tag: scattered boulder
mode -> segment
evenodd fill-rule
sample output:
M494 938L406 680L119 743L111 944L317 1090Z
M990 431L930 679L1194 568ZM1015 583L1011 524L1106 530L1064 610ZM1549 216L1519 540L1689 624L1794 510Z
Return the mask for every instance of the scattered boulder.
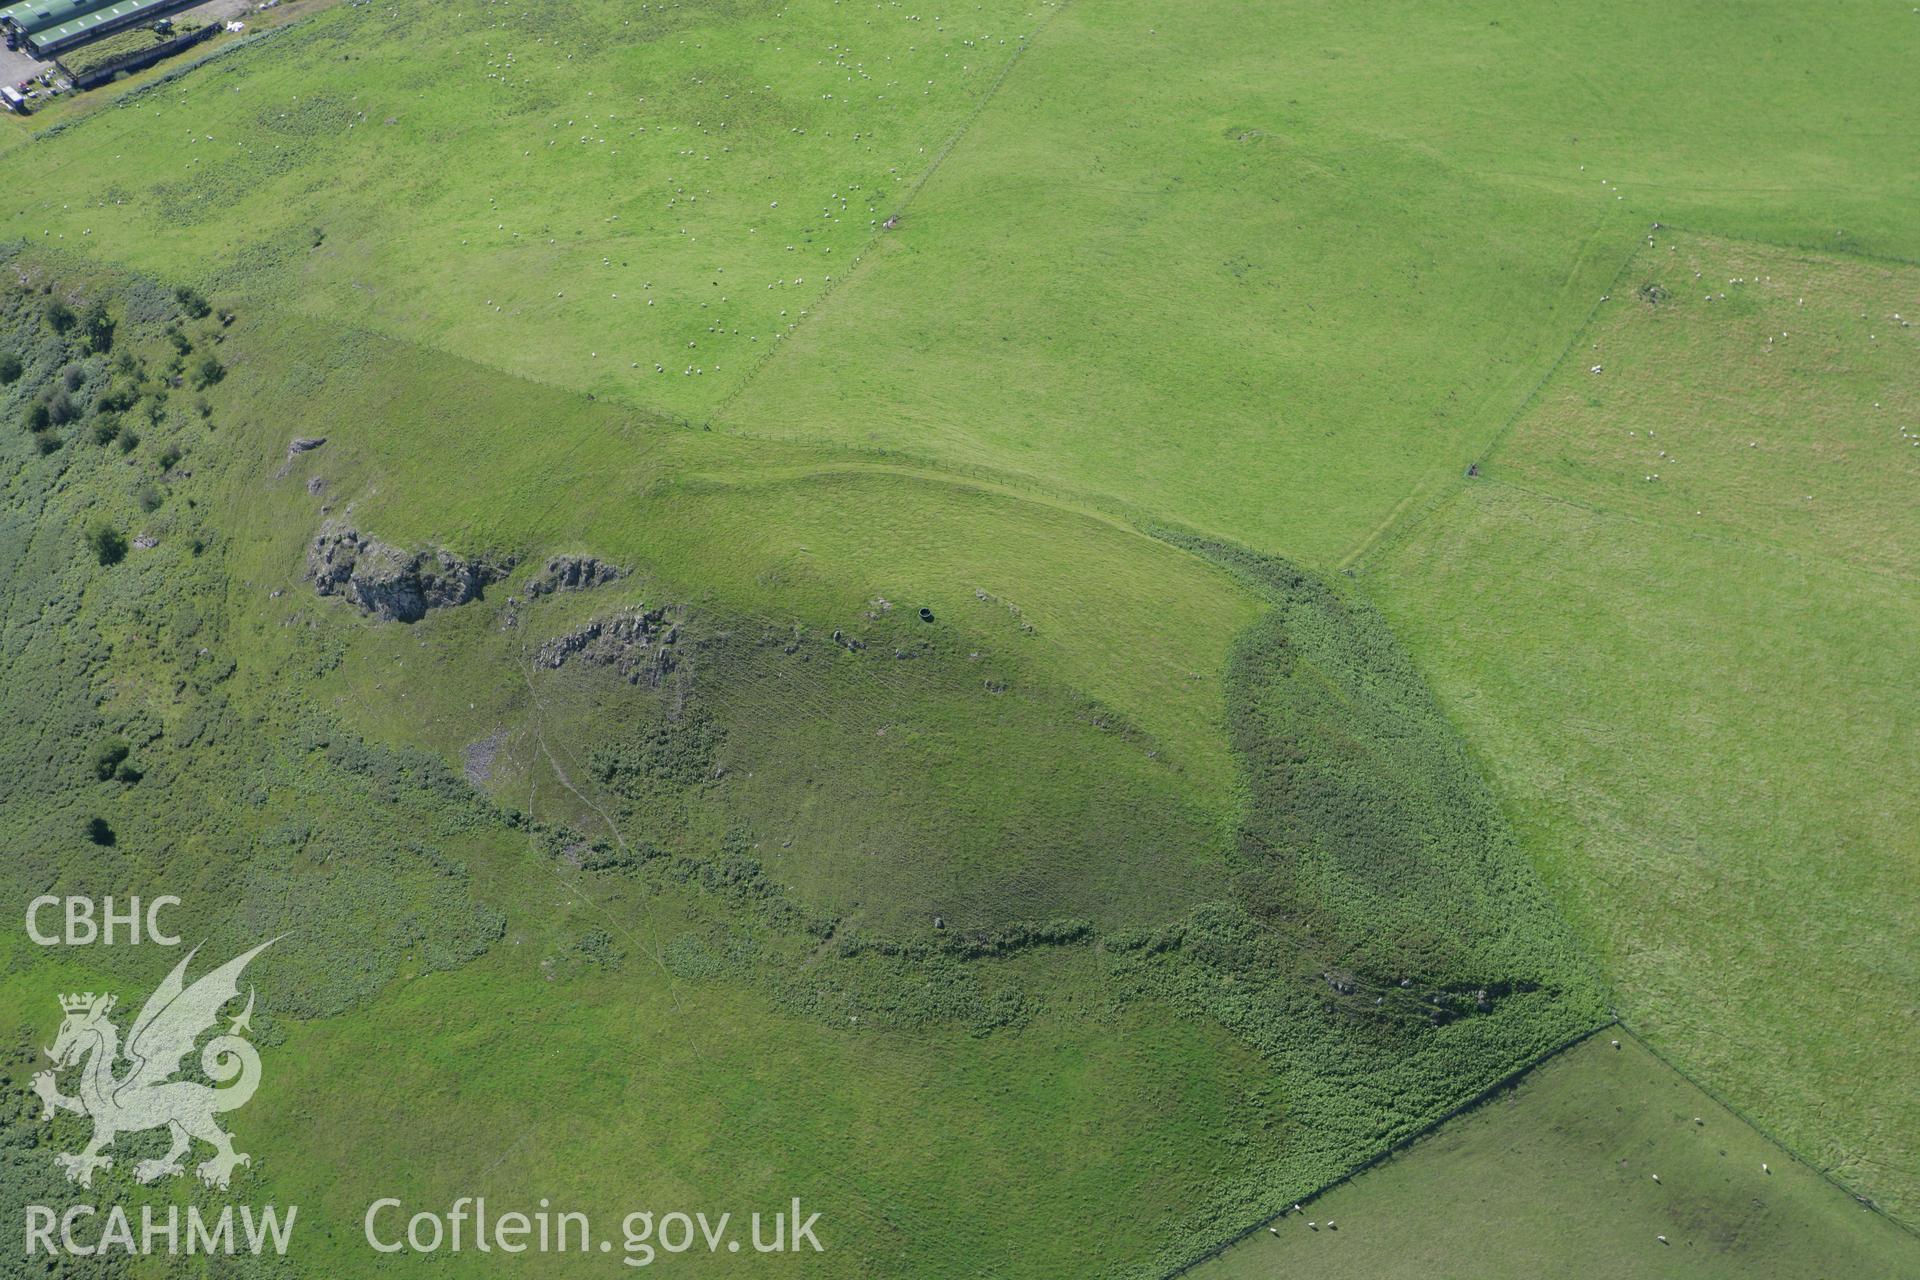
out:
M536 597L554 592L590 589L608 584L626 575L627 570L590 556L578 555L558 555L549 559L543 568L526 586L526 595Z
M574 659L592 666L611 667L631 683L657 688L677 665L674 646L679 638L679 623L669 615L673 612L667 605L650 609L631 609L591 622L542 644L535 655L538 665L556 670Z
M276 473L276 478L283 478L288 474L297 458L304 453L320 448L328 441L325 437L295 437L288 445L284 462Z
M465 559L443 549L405 550L329 520L315 538L307 554L306 575L321 596L340 595L366 613L384 621L417 622L431 609L453 607L481 598L485 587L505 577L512 567L512 560Z

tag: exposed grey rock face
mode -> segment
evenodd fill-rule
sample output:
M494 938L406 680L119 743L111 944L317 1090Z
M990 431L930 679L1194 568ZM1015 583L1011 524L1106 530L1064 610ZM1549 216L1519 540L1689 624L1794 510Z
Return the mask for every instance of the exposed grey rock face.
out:
M557 669L573 659L594 666L611 666L630 682L657 688L678 663L673 648L679 637L679 624L669 618L671 610L664 606L649 610L633 609L592 621L575 630L546 642L537 650L536 659L540 666Z
M486 586L505 577L512 567L511 560L462 559L443 549L407 551L329 520L316 537L307 555L306 573L320 596L340 595L368 614L387 621L416 622L431 609L458 606L480 597Z
M541 572L528 583L525 594L534 597L558 591L582 590L605 585L625 576L627 570L590 556L576 555L559 555L549 559Z

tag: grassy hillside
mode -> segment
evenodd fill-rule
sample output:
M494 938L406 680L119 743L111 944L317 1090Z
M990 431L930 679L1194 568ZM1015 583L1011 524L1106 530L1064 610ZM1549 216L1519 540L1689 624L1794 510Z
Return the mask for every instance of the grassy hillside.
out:
M1316 1189L1603 1018L1608 1004L1778 1138L1898 1215L1913 1216L1920 1098L1895 1067L1914 1056L1913 572L1919 163L1909 7L1629 3L1604 15L1547 5L982 4L956 15L851 0L485 3L315 6L204 65L0 133L0 831L6 892L180 890L216 948L292 928L260 970L281 1093L260 1115L255 1190L312 1205L322 1271L358 1273L354 1225L372 1180L444 1199L454 1171L574 1194L615 1215L630 1193L727 1204L815 1194L844 1227L820 1274L1162 1275ZM14 943L0 982L9 1080L30 1070L57 985L137 987L162 958L50 956ZM9 1204L49 1194L45 1128L17 1109L4 1129ZM592 558L591 586L556 580L562 556ZM1553 1127L1608 1131L1569 1099ZM1669 1086L1654 1072L1617 1083L1642 1099ZM1571 1214L1590 1183L1548 1187Z
M6 737L8 892L178 892L191 903L182 932L229 951L261 934L288 934L258 966L268 1084L239 1133L259 1155L244 1194L305 1206L309 1266L336 1274L365 1268L358 1217L383 1180L400 1194L439 1195L437 1178L479 1169L505 1195L539 1186L614 1221L640 1198L691 1196L751 1209L798 1192L831 1208L823 1274L871 1274L934 1241L931 1272L946 1258L1031 1255L1043 1269L1115 1269L1195 1249L1222 1171L1282 1155L1287 1144L1235 1145L1228 1116L1257 1114L1265 1085L1256 1054L1219 1027L1170 1017L1145 994L1113 992L1086 930L968 935L954 949L821 951L832 924L778 891L738 840L703 842L701 828L628 860L599 833L572 833L475 793L441 756L364 740L330 699L330 674L363 635L405 636L417 654L421 631L327 607L286 563L272 586L248 576L254 526L234 514L253 430L243 414L250 317L194 319L166 290L11 258L4 346L27 357L5 396L9 420L66 394L78 416L37 433L7 427L8 506L26 533L6 541L6 677L20 720ZM112 988L134 996L176 958L153 948L53 955L13 940L0 1012L9 1035L8 1079L36 1071L58 990ZM22 1088L8 1094L7 1202L62 1202L50 1150L79 1140L84 1120L45 1127ZM989 1229L984 1211L968 1227L952 1209L994 1160L1030 1195ZM115 326L110 348L88 352L82 326L56 327L56 301L85 317L103 299ZM96 1194L137 1200L130 1167L148 1143L129 1137ZM235 370L193 394L166 385L210 352ZM1018 1181L1040 1152L1077 1146L1088 1156L1039 1183ZM1092 1229L1098 1210L1136 1204L1139 1230ZM590 718L566 729L618 742L619 724ZM303 626L261 611L299 594ZM93 527L125 537L102 562ZM439 692L428 674L386 692ZM725 817L722 798L700 793L689 804ZM100 777L102 747L129 747Z
M1911 347L1910 330L1870 322L1905 307L1911 272L1785 251L1661 240L1632 279L1676 280L1671 301L1620 298L1475 480L1382 554L1365 575L1511 800L1554 888L1614 979L1619 1004L1649 1035L1788 1142L1895 1212L1911 1212L1919 1093L1877 1064L1906 1056L1912 1043L1915 821L1907 764L1917 744L1907 639L1920 623L1920 600L1903 571L1916 539L1910 491L1914 363L1880 347ZM1672 361L1684 349L1701 371L1681 382Z
M674 606L699 641L688 671L728 737L723 762L737 782L730 810L760 830L795 886L834 911L856 907L920 929L940 911L967 925L1085 913L1139 923L1220 887L1235 784L1219 684L1232 636L1255 617L1258 603L1205 563L1087 513L908 471L868 468L808 450L758 456L714 433L682 431L398 343L314 335L310 324L268 322L237 337L229 395L253 428L230 490L256 536L243 572L269 595L250 629L275 650L308 643L318 603L295 581L320 522L336 515L407 544L516 548L530 575L552 554L585 549L636 572L609 589L532 604L512 631L478 615L435 618L434 643L369 629L342 657L330 690L368 730L446 751L522 726L536 708L545 740L563 750L622 715L649 716L615 681L584 686L527 671L535 649L550 638L632 602ZM285 467L285 442L296 435L326 436L328 444ZM499 463L478 475L443 460L477 452ZM276 356L295 334L303 360L291 371ZM1143 814L1119 835L1117 813Z
M1309 1275L1319 1280L1467 1277L1528 1277L1559 1272L1574 1258L1580 1274L1602 1280L1654 1277L1788 1277L1915 1274L1914 1243L1902 1230L1849 1201L1627 1037L1616 1032L1593 1037L1390 1161L1340 1186L1190 1274L1198 1280L1231 1280Z
M39 691L8 743L12 891L196 884L194 930L221 945L286 930L260 971L279 1092L257 1124L257 1192L308 1205L329 1268L361 1265L353 1225L375 1180L432 1197L456 1169L565 1192L610 1219L631 1187L744 1204L799 1191L832 1206L844 1233L822 1274L1022 1272L1151 1275L1188 1260L1598 1019L1596 986L1451 732L1376 613L1309 574L1222 545L1153 537L1084 509L810 450L762 451L383 340L228 307L44 254L14 254L1 347L25 354L0 411L42 430L7 432L9 507L32 532L11 545L7 677ZM348 523L392 544L514 566L472 600L385 622L310 580L314 540ZM27 1074L59 984L138 989L168 957L136 954L94 974L21 949L0 1006ZM626 671L551 642L639 609L673 621L672 663ZM549 555L588 551L625 571L601 586L536 594ZM13 1129L22 1200L59 1190L24 1112ZM842 527L862 503L901 531L891 560ZM1336 682L1352 715L1329 716L1319 682ZM463 445L503 465L462 470L453 432ZM1446 914L1445 929L1412 930L1423 904ZM124 1160L107 1186L135 1197ZM401 1080L370 1108L371 1079ZM1348 829L1349 801L1379 820Z

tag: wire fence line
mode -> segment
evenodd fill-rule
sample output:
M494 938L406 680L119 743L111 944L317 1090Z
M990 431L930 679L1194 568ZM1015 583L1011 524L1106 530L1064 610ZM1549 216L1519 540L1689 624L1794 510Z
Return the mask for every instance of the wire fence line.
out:
M1473 1095L1440 1113L1410 1133L1391 1143L1338 1177L1292 1198L1298 1203L1304 1203L1324 1195L1390 1160L1431 1135L1451 1121L1475 1109L1513 1087L1539 1067L1612 1027L1621 1025L1616 1018L1589 1028L1547 1049L1505 1074ZM1284 1210L1254 1222L1229 1239L1167 1273L1163 1280L1174 1280L1213 1260L1283 1217L1291 1210Z
M1324 1195L1405 1152L1447 1124L1509 1090L1540 1067L1605 1031L1617 1030L1666 1067L1709 1098L1735 1118L1842 1194L1907 1234L1920 1238L1920 1229L1894 1216L1871 1199L1832 1176L1829 1169L1808 1158L1700 1079L1686 1071L1621 1018L1617 1017L1576 1035L1542 1053L1352 1168L1345 1174L1296 1197L1301 1204ZM1286 1215L1286 1211L1256 1221L1229 1239L1167 1273L1164 1280L1174 1280L1215 1259Z
M1030 34L1021 38L1001 69L894 207L881 228L871 235L854 258L852 268L839 280L827 283L812 303L805 318L815 319L837 290L860 274L860 268L876 252L884 231L903 215L999 92L1013 70L1060 13L1064 12L1071 0L1061 0ZM717 424L773 360L786 350L799 327L797 323L761 354L743 378L714 405L703 423L709 429Z
M1622 1020L1616 1024L1640 1047L1755 1132L1780 1149L1791 1159L1814 1173L1831 1186L1909 1235L1920 1237L1920 1228L1890 1214L1876 1202L1833 1176L1829 1167L1815 1162L1738 1107L1711 1086L1691 1074Z

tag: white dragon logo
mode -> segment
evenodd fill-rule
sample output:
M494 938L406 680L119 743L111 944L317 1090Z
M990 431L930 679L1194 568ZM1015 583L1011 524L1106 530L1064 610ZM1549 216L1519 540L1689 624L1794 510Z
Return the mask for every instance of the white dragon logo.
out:
M101 1154L121 1134L167 1126L173 1143L164 1157L137 1162L134 1175L142 1184L180 1173L194 1138L212 1146L216 1154L196 1167L200 1180L207 1185L226 1190L235 1167L251 1164L250 1156L234 1151L232 1137L215 1123L214 1116L243 1106L255 1093L261 1076L259 1053L242 1035L249 1031L254 999L250 988L245 1009L230 1022L229 1030L207 1042L200 1057L203 1073L218 1084L239 1080L225 1089L173 1078L200 1036L217 1022L221 1008L238 995L239 974L275 938L232 960L186 987L183 976L198 947L178 964L147 1001L134 1022L123 1053L132 1066L116 1079L113 1068L122 1053L118 1030L108 1016L117 1001L113 995L89 993L59 997L66 1016L53 1045L45 1050L55 1067L36 1074L32 1087L43 1103L42 1119L64 1109L94 1119L94 1136L81 1153L55 1156L70 1181L90 1188L95 1169L112 1167L112 1157ZM83 1062L76 1097L59 1094L55 1073Z

